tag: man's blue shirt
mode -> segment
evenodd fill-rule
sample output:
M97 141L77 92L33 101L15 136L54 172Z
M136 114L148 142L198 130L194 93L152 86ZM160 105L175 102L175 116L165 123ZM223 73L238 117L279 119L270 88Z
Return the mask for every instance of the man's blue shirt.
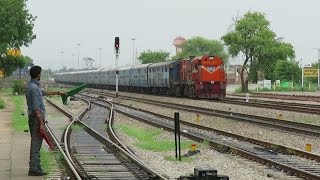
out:
M26 92L26 97L28 109L28 114L30 115L34 113L36 109L40 109L42 116L45 117L45 111L46 113L45 107L43 101L43 94L45 94L45 92L41 90L39 81L35 80L36 79L31 79L28 84Z

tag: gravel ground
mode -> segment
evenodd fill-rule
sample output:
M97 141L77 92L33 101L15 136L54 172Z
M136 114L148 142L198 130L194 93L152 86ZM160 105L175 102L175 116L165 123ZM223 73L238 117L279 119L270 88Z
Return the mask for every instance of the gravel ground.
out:
M62 136L63 132L63 131L67 126L70 123L69 118L68 118L63 114L52 106L49 103L45 102L46 110L46 120L48 123L48 125L50 128L54 133L58 140L60 140Z
M265 127L260 126L253 124L226 119L218 117L213 117L204 115L200 115L200 124L221 130L241 135L252 138L287 146L302 150L306 149L305 148L305 144L310 143L313 145L313 153L320 154L320 137L317 137L288 132L273 128ZM129 105L132 104L136 107L147 110L156 112L164 115L173 117L175 110L170 108L166 108L152 105L129 101L120 100L121 103ZM196 114L184 111L180 111L180 119L186 121L195 123L195 118Z
M159 101L176 103L195 106L200 107L210 108L214 110L219 110L226 111L249 114L274 118L279 118L279 115L282 115L282 119L292 121L314 124L320 125L320 115L314 115L303 113L297 113L289 111L278 110L272 109L257 108L245 106L229 104L215 102L203 100L198 100L182 98L176 98L161 96L155 96L143 94L128 93L124 92L120 92L120 94L125 95L127 95L140 98L149 99ZM105 90L107 92L111 92L106 90Z
M320 154L320 137L316 137L288 132L272 128L259 126L253 124L226 119L218 117L212 117L204 115L200 115L200 124L241 135L261 140L295 148L301 150L305 150L305 144L309 143L312 144L313 153ZM289 120L293 120L301 122L301 118L310 123L320 124L320 116L316 115L311 115L302 113L298 113L268 109L256 108L237 105L230 105L226 106L226 104L206 101L200 101L189 99L165 97L161 96L155 96L121 92L121 94L133 96L148 99L177 103L177 101L181 104L186 104L204 107L211 107L215 109L224 110L231 108L229 112L236 112L271 117L277 117L277 114L282 114L284 119ZM173 117L173 113L178 110L156 106L130 101L119 100L123 103L144 109L152 111ZM190 122L194 122L196 114L179 110L181 119ZM287 117L293 117L290 119Z
M52 97L48 99L50 100L67 111L76 116L80 114L85 108L87 104L85 102L78 100L80 101L71 101L66 105L64 105L60 97Z
M276 178L277 179L298 179L287 176L282 173L273 171L267 167L254 162L249 161L240 157L230 154L223 154L215 151L206 145L202 143L195 142L200 150L200 154L197 155L184 162L170 161L163 159L167 156L174 156L174 151L166 152L158 152L145 150L137 147L133 145L137 140L128 136L120 131L116 130L117 134L122 141L129 146L129 148L133 149L137 156L145 162L150 166L162 174L164 174L171 179L176 178L182 175L192 174L195 166L208 166L218 170L218 174L223 175L228 175L230 179L245 180L267 180ZM155 128L150 126L143 123L138 122L116 113L115 118L115 125L119 124L132 125L149 130ZM174 139L174 134L164 131L156 137L159 139ZM182 151L182 155L186 153L188 149ZM181 139L189 141L184 138Z

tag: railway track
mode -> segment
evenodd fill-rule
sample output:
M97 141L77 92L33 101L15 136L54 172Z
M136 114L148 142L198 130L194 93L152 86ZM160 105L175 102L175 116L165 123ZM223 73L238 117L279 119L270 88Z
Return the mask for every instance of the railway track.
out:
M276 99L289 100L306 101L316 102L320 102L320 96L316 96L300 95L288 95L284 94L266 93L254 93L250 95L251 97L264 98ZM238 95L232 94L232 96L246 97L244 96L246 95Z
M192 106L174 103L155 101L156 100L144 99L121 95L119 95L118 98L135 101L143 103L155 105L164 107L169 108L177 109L185 111L192 112L199 114L203 114L213 116L217 116L231 119L239 121L257 124L259 125L271 127L288 131L303 134L314 136L320 136L320 126L309 124L302 123L286 120L282 120L273 118L244 114L240 113L236 113L228 111L215 110L215 109ZM110 93L103 93L95 91L90 92L103 96L114 96Z
M109 104L108 111L104 108L94 105L89 105L90 107L78 117L74 117L70 114L51 102L50 103L54 106L73 120L72 121L65 130L63 142L64 144L64 152L66 155L65 159L70 160L70 167L74 169L75 179L165 179L164 177L154 171L143 163L129 151L126 148L124 149L120 146L121 142L114 143L116 136L111 137L112 132L107 135L101 135L105 134L106 122L112 123L113 118L112 111L112 104Z
M320 105L310 104L297 103L289 102L274 101L260 100L250 100L250 102L245 102L245 99L241 98L236 98L228 97L222 101L216 101L223 103L241 105L255 107L267 108L281 110L297 112L312 114L316 114L320 115Z
M254 139L214 129L191 123L185 121L181 121L183 131L181 131L181 135L182 135L200 142L205 141L209 142L211 146L212 146L219 151L227 153L233 153L258 162L286 172L291 175L294 175L302 178L315 180L320 178L320 156L291 148ZM116 111L126 116L139 120L143 122L169 131L174 132L174 123L172 118L155 113L120 104L115 104ZM105 101L98 98L85 96L87 99L100 106L106 106Z

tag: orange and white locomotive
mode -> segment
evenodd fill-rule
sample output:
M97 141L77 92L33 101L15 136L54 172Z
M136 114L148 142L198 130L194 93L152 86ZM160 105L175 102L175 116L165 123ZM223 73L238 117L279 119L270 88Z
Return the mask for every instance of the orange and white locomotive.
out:
M205 55L198 57L193 57L185 59L180 60L178 70L179 68L179 81L173 82L173 93L177 96L181 96L201 98L216 98L223 99L226 94L226 77L224 68L224 64L221 58L217 56L209 56Z

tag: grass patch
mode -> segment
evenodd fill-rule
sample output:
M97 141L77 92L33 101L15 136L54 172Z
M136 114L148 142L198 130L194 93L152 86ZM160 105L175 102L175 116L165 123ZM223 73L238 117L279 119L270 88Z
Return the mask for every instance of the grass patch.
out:
M83 127L79 126L81 125L74 124L72 125L70 126L72 127L70 127L73 132L79 132L84 130Z
M11 95L12 93L12 88L0 88L0 95Z
M155 136L160 134L161 132L161 130L159 129L146 130L146 129L133 126L121 125L115 127L119 129L123 132L130 136L134 137L140 141L145 142L145 141L149 141L153 139L154 139Z
M46 173L50 174L53 168L53 167L57 166L56 163L55 159L55 155L59 156L60 153L56 152L51 152L46 150L42 148L41 149L40 153L41 159L41 165L45 172L48 172Z
M5 106L5 104L4 100L0 97L0 109L3 109Z
M25 112L25 106L24 108L25 100L25 96L12 96L12 98L11 98L15 105L15 109L13 112L13 127L16 131L23 132L23 131L26 127L28 130L28 118L26 113Z
M302 119L298 119L298 122L309 124L316 124L317 122L317 120L313 119L310 117L303 117Z
M134 126L123 125L119 125L115 127L124 133L137 139L139 141L134 144L134 145L143 149L151 150L156 151L166 151L173 150L175 149L175 145L174 140L160 140L155 137L163 132L159 129L146 129ZM190 147L192 143L191 142L181 141L181 149L184 149Z

